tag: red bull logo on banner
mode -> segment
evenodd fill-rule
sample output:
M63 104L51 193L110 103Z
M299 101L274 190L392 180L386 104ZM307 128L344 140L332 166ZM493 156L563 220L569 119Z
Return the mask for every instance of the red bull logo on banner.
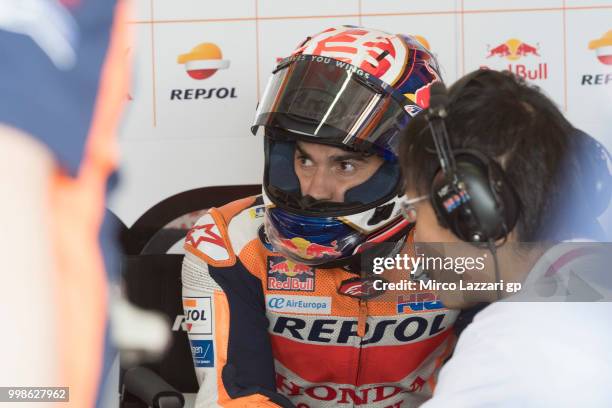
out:
M533 46L517 39L511 39L503 43L489 49L489 52L486 58L498 57L502 57L512 61L517 60L523 57L532 56L541 56L538 52L539 46Z
M297 263L280 256L271 256L267 258L267 286L269 290L298 291L314 291L315 287L315 273L314 268L303 264Z
M486 58L493 61L499 59L504 59L511 62L503 68L517 75L530 80L544 80L548 78L548 63L538 61L541 56L539 44L528 43L516 38L511 38L503 43L493 46L488 45ZM532 62L533 58L537 58L537 66ZM514 63L521 60L525 63ZM486 66L481 67L486 68Z

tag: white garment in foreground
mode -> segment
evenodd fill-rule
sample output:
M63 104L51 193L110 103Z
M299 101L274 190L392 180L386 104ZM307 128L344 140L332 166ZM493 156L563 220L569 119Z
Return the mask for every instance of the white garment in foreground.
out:
M485 308L462 333L452 358L442 369L433 398L424 404L423 408L454 407L612 407L612 303L522 303L500 302Z
M433 398L424 404L422 408L478 407L612 407L612 302L593 303L575 302L520 302L504 301L492 304L476 315L473 322L461 334L453 356L442 369ZM539 262L528 278L540 277L548 268L550 262ZM564 275L583 270L577 262L569 262L558 274ZM606 272L612 277L609 265Z

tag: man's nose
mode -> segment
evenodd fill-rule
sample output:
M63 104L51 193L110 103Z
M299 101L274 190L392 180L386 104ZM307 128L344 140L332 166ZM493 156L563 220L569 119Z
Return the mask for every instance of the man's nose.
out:
M318 168L312 176L310 177L305 186L302 186L302 195L308 195L317 200L326 201L333 201L335 190L332 178L324 169Z

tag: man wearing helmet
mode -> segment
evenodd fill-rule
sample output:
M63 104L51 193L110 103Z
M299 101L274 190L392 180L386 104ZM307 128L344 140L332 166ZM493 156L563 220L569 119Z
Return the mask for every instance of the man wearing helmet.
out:
M252 131L265 137L265 169L262 196L245 198L210 211L200 219L186 237L183 270L183 300L189 336L200 389L196 406L282 406L313 407L330 406L415 407L431 396L438 369L452 349L454 338L451 328L457 313L446 309L431 293L416 293L405 299L373 290L371 262L374 257L392 256L409 249L411 224L401 216L402 178L397 160L398 134L427 105L429 85L440 79L436 61L426 49L411 37L357 27L343 26L329 29L310 37L276 67L258 107Z

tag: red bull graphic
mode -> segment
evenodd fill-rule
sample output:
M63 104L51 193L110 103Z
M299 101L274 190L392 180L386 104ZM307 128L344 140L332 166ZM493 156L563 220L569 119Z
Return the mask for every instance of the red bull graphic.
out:
M435 70L431 67L427 61L423 64L423 68L428 72L428 76L432 78L431 82L424 83L424 85L418 88L412 93L406 93L405 96L409 99L415 103L421 108L425 109L429 107L430 91L431 86L435 81L442 81Z
M487 58L490 58L495 56L502 57L507 57L511 54L509 46L507 44L503 43L489 50L489 55L488 53Z
M490 48L487 57L488 58L496 57L505 58L512 61L532 55L535 56L541 56L538 52L539 46L533 46L518 39L513 38L506 41L506 42L494 47Z
M330 247L314 243L310 243L306 248L306 258L313 258L320 257L328 255L335 256L340 255L340 252L335 249L336 245L336 241L332 242L333 247Z
M538 53L536 48L526 43L521 43L518 47L516 53L521 57L530 55L539 56L540 56Z
M538 62L537 66L528 63L532 57L541 58L539 44L533 45L515 38L511 38L505 42L496 46L488 46L486 59L497 59L502 58L512 62L504 68L511 72L526 79L533 80L544 80L548 78L548 64L544 62ZM522 59L526 59L525 63L512 63ZM480 68L488 68L485 65Z
M281 239L280 243L286 249L303 259L311 259L329 257L335 257L341 255L341 252L337 250L337 241L332 241L331 246L327 246L311 242L301 237L296 237L289 239Z
M298 291L314 291L315 285L315 275L314 268L303 264L297 263L280 256L271 256L267 258L267 286L269 290Z

